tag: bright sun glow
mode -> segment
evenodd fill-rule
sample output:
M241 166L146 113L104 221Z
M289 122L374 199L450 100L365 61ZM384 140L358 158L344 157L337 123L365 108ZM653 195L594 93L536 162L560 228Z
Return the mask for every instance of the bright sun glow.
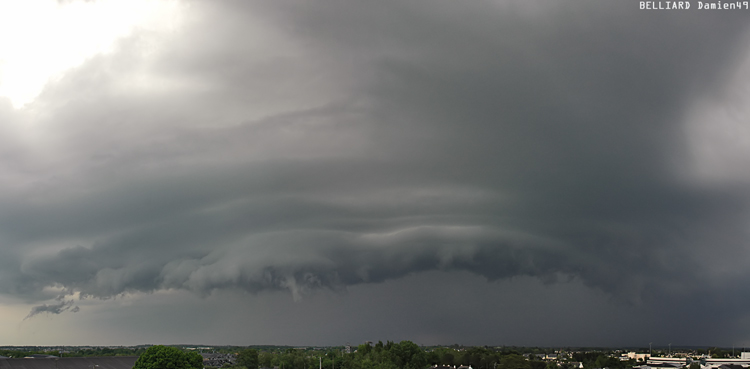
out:
M116 40L129 34L135 29L173 29L177 26L178 4L172 0L98 0L94 1L22 0L0 0L0 96L9 98L15 108L19 108L35 99L49 80L57 77L66 70L79 65L91 56L111 51Z

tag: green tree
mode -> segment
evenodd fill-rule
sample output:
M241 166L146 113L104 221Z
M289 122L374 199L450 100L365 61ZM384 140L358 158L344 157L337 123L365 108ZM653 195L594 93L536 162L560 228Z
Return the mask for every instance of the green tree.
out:
M384 348L382 341L377 341L379 342L375 344L374 351L377 353L381 352Z
M274 355L272 353L263 351L259 355L259 361L258 363L260 367L264 368L268 368L272 366L272 360Z
M547 363L543 362L545 361L537 360L529 360L529 365L531 369L544 369L547 367Z
M198 353L192 352L186 353L179 349L172 347L159 345L148 348L137 360L133 369L203 369L202 357Z
M259 363L259 354L257 350L247 348L249 349L242 350L238 355L236 362L236 366L242 366L248 369L258 369Z
M357 349L357 353L361 356L368 356L371 352L373 347L368 344L360 344Z
M203 362L203 357L198 353L194 351L189 352L185 353L185 360L187 364L186 368L204 369Z
M532 367L527 359L521 355L515 354L508 354L510 355L505 355L501 358L499 362L498 369L529 369Z
M441 358L441 362L443 365L452 366L453 366L455 361L454 360L455 357L453 353L451 352L447 352L443 354Z
M394 344L390 350L394 356L396 366L400 368L409 369L420 369L425 368L428 364L426 356L423 350L413 342L409 341L403 341L397 344Z

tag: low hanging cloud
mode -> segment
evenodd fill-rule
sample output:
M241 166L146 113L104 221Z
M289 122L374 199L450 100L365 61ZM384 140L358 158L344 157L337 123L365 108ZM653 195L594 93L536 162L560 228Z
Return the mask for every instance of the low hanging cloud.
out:
M61 300L59 303L50 305L45 304L36 306L32 308L28 315L23 319L25 320L31 318L37 315L42 313L53 314L60 314L66 311L69 311L75 313L81 310L80 309L79 306L74 306L74 300Z
M6 139L0 200L0 292L40 302L55 298L51 292L105 299L123 294L178 289L206 296L217 290L238 290L261 295L268 291L288 291L297 299L321 289L340 291L355 285L382 282L428 271L469 271L491 281L528 275L549 283L572 278L632 306L676 306L709 293L725 296L750 278L742 266L750 257L746 250L750 192L735 183L742 175L724 175L733 180L708 182L694 176L690 145L707 143L684 133L712 129L693 119L685 129L686 105L727 89L721 69L732 70L748 56L736 46L745 41L746 21L730 14L636 12L627 5L574 2L566 6L514 1L461 4L452 1L355 3L342 1L272 3L248 1L193 5L195 14L180 33L159 35L154 42L164 47L144 53L144 38L157 37L145 31L120 40L114 53L98 56L50 83L28 112L0 106L0 115L17 124L0 126L18 139ZM28 316L77 310L70 299L35 307ZM727 164L722 173L740 173L745 169Z

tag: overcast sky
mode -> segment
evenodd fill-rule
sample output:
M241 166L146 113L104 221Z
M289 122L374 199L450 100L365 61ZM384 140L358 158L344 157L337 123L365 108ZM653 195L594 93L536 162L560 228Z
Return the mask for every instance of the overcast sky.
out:
M640 10L638 1L422 0L337 0L107 1L2 0L0 15L0 345L122 345L161 343L330 345L408 339L420 344L515 345L750 345L750 10L704 11L695 0L686 11Z

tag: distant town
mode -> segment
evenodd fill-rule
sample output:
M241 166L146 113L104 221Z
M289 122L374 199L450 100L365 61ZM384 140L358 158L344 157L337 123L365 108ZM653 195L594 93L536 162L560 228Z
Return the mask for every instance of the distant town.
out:
M246 369L504 369L676 369L745 369L750 367L750 353L743 349L711 347L675 347L609 348L555 348L499 346L419 346L410 341L377 343L367 341L356 346L348 344L330 347L250 346L158 345L122 346L0 346L0 369Z

